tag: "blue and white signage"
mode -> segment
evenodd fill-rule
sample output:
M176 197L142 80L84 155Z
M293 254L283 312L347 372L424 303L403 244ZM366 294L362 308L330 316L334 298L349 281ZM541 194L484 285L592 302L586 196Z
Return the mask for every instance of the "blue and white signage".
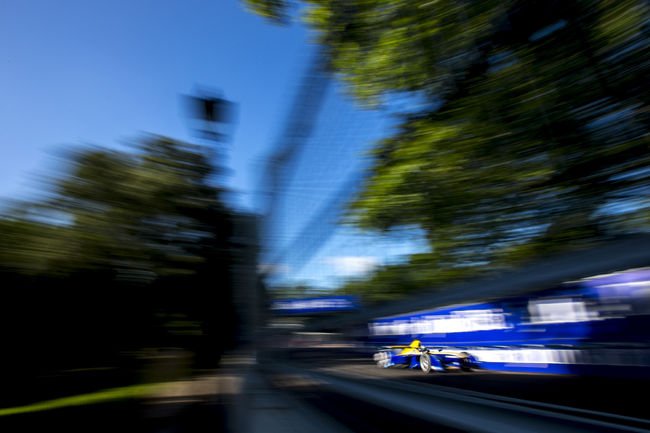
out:
M352 311L358 309L359 305L358 298L353 296L330 296L326 297L303 298L297 299L282 299L273 301L271 309L278 314L308 314L332 312Z
M523 296L494 299L488 303L458 305L406 313L372 320L368 325L369 342L378 345L393 345L408 344L416 338L429 347L446 346L462 348L478 358L483 368L512 371L530 371L552 373L609 374L624 366L632 374L650 375L650 267L591 277L563 284L557 287L536 291Z

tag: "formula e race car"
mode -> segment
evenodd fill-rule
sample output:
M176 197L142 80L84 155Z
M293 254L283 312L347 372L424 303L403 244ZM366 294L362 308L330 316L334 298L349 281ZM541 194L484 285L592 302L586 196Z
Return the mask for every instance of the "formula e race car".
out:
M479 368L479 363L477 359L469 353L448 348L428 348L422 345L419 340L414 340L407 346L384 346L372 357L379 367L386 368L390 367L419 368L424 372L457 370L468 371Z

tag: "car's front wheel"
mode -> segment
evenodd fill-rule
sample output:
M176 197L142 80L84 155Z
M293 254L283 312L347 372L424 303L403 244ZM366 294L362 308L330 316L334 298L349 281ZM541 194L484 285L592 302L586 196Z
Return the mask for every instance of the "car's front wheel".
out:
M376 363L377 367L382 368L386 368L390 361L390 356L388 353L384 352L379 352L374 355L373 358Z
M426 353L421 353L419 361L421 370L425 373L429 373L430 372L432 367L431 364L431 360L430 355Z

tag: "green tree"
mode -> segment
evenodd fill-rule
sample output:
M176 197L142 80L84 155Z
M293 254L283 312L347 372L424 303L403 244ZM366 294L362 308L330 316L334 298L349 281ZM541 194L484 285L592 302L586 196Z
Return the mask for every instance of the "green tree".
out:
M204 147L151 135L139 141L128 150L83 149L70 154L68 171L52 181L50 198L16 206L0 220L0 274L7 297L4 325L19 321L27 326L15 328L23 341L33 349L36 341L69 358L61 362L74 362L80 351L83 357L154 345L184 346L214 360L219 350L234 342L236 319L233 314L231 273L235 250L231 241L234 215L221 200L222 189L214 184L216 173L210 160L210 152Z
M613 234L648 229L648 202L650 151L648 138L650 93L646 81L650 75L649 38L650 7L640 0L499 1L440 0L436 1L364 0L341 1L307 0L306 20L317 32L319 42L325 45L331 68L348 83L350 91L364 104L379 107L390 104L397 97L417 101L417 110L402 114L395 133L377 144L372 154L374 163L361 193L350 206L349 221L363 228L383 230L415 225L425 229L432 251L427 260L436 271L454 278L562 249L573 248ZM284 13L275 1L272 9L263 1L248 2L253 9L265 6L264 15L273 19ZM375 279L392 271L379 271Z

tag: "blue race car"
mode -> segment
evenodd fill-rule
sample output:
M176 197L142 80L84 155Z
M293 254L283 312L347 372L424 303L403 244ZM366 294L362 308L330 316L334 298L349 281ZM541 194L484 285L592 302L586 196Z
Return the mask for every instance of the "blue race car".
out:
M453 350L452 348L428 348L422 345L419 340L414 340L407 346L385 346L372 356L378 367L384 368L395 367L412 368L410 369L420 368L423 372L428 373L433 370L442 372L452 370L470 371L479 368L479 363L476 357L464 351Z

